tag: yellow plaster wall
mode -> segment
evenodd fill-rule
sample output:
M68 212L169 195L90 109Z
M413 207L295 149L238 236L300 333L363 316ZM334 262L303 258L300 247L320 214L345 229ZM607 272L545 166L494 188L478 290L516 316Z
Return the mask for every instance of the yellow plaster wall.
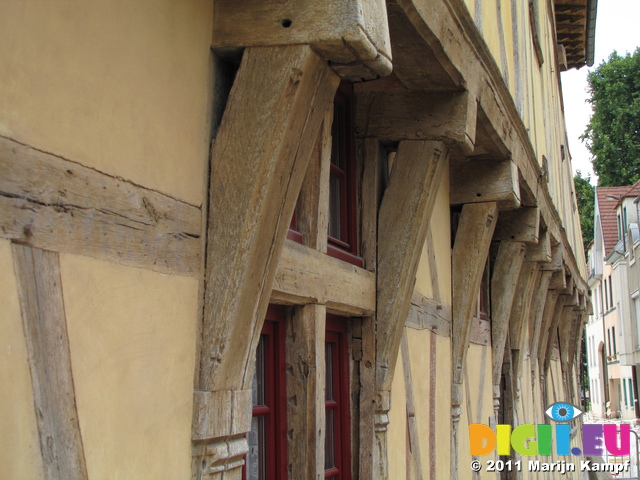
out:
M389 479L395 479L406 478L406 457L408 448L407 441L406 395L405 391L404 372L400 353L393 378L391 396L391 409L389 413L389 423L387 435L387 454Z
M34 408L33 393L23 326L16 282L14 272L11 246L9 241L0 240L0 479L33 480L43 478L43 467L40 452L38 432Z
M435 204L430 223L432 232L433 246L426 242L423 248L416 276L415 290L428 298L434 298L429 262L428 249L432 247L435 251L438 285L442 304L451 306L451 239L450 230L449 171L446 169L439 187Z
M50 2L45 9L37 0L0 2L0 135L7 137L179 198L196 205L203 203L203 177L207 165L210 136L211 37L214 3L209 0L134 0L130 2L62 0Z
M436 479L444 479L449 478L451 430L451 367L451 346L449 337L439 336L436 339L436 360L437 364L436 393Z
M126 267L86 257L61 254L61 269L78 414L89 476L93 480L132 479L164 479L189 478L191 470L191 434L196 322L198 305L198 283L196 279L166 275L145 270Z

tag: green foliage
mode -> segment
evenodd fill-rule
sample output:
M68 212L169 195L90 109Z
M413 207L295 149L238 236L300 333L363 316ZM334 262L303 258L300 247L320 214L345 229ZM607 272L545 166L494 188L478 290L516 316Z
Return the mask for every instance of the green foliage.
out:
M580 220L584 245L586 254L587 247L593 239L594 231L594 216L595 194L595 187L590 182L590 176L582 177L582 173L578 170L574 177L574 181L577 203L580 216Z
M599 177L598 186L611 186L630 185L640 179L640 46L632 55L620 56L614 51L606 62L602 63L593 71L588 74L588 78L590 98L588 102L592 104L593 113L582 139L587 141L587 146L593 156L592 161L594 171Z

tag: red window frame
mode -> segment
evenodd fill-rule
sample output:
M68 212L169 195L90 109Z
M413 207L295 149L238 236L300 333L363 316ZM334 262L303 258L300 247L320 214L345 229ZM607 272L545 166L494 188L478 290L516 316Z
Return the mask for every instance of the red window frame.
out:
M325 363L327 367L325 379L326 383L325 405L326 419L330 418L329 411L333 412L331 429L328 422L325 434L325 479L346 480L351 480L350 408L349 365L347 342L347 327L345 318L328 314L326 322L325 344ZM332 447L334 460L332 464L328 464L328 452ZM330 358L326 356L329 352Z
M261 333L260 346L264 354L263 369L264 403L260 405L254 405L252 409L252 417L265 417L263 454L265 470L265 478L260 480L275 480L287 477L287 439L286 402L286 366L285 345L286 335L285 326L286 312L285 307L276 305L269 305ZM244 463L242 479L247 480L247 456Z
M332 127L332 146L330 172L330 218L332 207L339 216L339 235L332 235L331 226L329 226L327 253L331 256L355 265L363 267L363 260L358 256L357 239L356 174L356 152L354 119L355 103L352 82L341 82L334 99L334 111ZM332 186L336 180L340 183L338 206L332 204Z

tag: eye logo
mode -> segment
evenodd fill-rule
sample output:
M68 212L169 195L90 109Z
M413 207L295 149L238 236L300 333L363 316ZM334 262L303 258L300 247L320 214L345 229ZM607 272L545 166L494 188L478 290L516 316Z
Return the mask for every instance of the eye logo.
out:
M577 418L585 412L576 407L567 403L562 402L558 402L549 406L545 412L546 415L551 419L557 422L569 422Z

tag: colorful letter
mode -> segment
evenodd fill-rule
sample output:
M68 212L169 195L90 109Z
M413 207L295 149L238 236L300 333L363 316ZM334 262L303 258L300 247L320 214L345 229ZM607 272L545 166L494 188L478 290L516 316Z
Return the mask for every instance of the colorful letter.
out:
M514 450L524 456L534 456L539 452L537 447L538 443L535 439L535 432L536 434L535 426L531 424L523 424L516 427L513 431L511 439L511 444Z
M603 424L585 424L582 431L583 435L583 454L589 456L598 455L602 455L603 451L602 439L603 433Z
M571 426L568 424L556 424L556 451L557 455L562 456L566 456L570 455L570 442Z
M552 426L547 424L537 424L538 440L538 454L546 456L551 455L552 451L551 443L552 435Z
M630 425L626 424L619 424L620 433L618 435L616 431L618 426L614 424L604 425L604 438L607 451L614 456L625 456L630 454ZM620 446L618 449L618 437L620 440Z
M510 440L512 427L509 425L502 425L500 424L496 426L497 438L497 451L498 455L511 455L511 444Z
M490 454L495 449L496 443L496 434L489 426L482 424L469 424L470 448L470 454L473 456L482 456Z

